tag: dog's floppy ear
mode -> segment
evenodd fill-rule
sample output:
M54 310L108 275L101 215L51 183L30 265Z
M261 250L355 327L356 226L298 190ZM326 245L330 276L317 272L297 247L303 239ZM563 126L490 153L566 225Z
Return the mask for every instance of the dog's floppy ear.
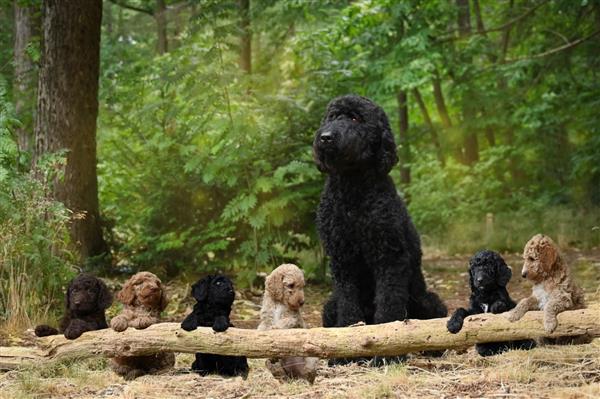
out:
M377 156L377 168L380 173L384 174L388 174L392 168L398 161L396 146L393 134L390 127L385 113L381 110L380 120L378 126L381 132L381 144Z
M161 298L159 306L159 310L162 311L166 308L169 302L169 300L167 296L166 291L162 285L161 283L160 287L161 291Z
M538 244L539 252L540 260L541 258L542 267L546 272L550 272L558 259L559 255L557 248L553 241L547 236L541 235Z
M192 285L192 296L199 302L205 302L208 298L209 285L212 280L212 276L208 276Z
M283 274L277 272L273 272L266 278L265 285L265 291L270 295L272 299L279 302L283 301Z
M74 284L75 278L70 281L65 294L65 306L67 313L67 315L70 310L70 298L72 289Z
M502 287L506 287L510 280L512 276L512 269L507 265L503 262L498 264L497 275L497 281L498 285Z
M106 285L102 280L98 279L96 283L98 289L97 306L99 310L104 310L110 307L112 303L113 299L112 294Z
M135 300L135 288L132 282L132 281L131 277L123 286L121 290L118 292L117 297L123 304L128 305L133 305L133 304Z

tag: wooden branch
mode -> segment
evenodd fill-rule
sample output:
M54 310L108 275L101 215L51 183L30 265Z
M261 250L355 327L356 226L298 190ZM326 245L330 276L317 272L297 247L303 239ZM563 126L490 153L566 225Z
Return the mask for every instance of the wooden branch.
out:
M120 333L109 330L104 330L85 333L78 339L70 341L61 336L55 336L37 339L40 349L26 348L0 348L0 368L9 369L27 363L75 358L87 358L95 356L123 356L146 355L160 351L184 352L188 353L201 352L225 355L242 355L252 358L270 358L290 356L311 356L325 358L371 356L378 355L389 356L421 351L459 348L481 343L542 337L573 336L586 334L593 337L600 337L600 304L586 309L560 313L558 329L551 335L544 332L542 312L530 312L521 320L510 324L502 315L484 314L472 316L466 319L462 330L457 334L450 334L446 329L447 319L417 320L399 321L385 324L340 328L322 328L261 331L232 328L222 333L215 333L211 328L200 328L191 332L182 331L178 323L161 323L144 330L129 329Z
M115 0L108 0L112 3L126 9L132 10L138 12L144 13L149 15L154 16L154 10L149 8L144 8L131 5L123 1Z
M586 36L561 46L548 50L544 52L525 57L508 60L504 63L512 63L520 61L536 59L541 58L563 51L577 46L599 34L600 34L600 29Z

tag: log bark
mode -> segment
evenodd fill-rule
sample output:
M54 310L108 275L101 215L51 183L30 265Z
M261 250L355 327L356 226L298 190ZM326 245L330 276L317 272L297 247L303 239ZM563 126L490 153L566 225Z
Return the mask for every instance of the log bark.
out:
M323 358L373 356L391 356L428 350L439 350L465 347L480 343L547 337L587 335L593 337L600 337L600 304L585 309L564 312L558 315L559 325L553 334L545 334L542 312L529 312L519 321L510 324L502 315L484 314L472 316L466 319L462 330L455 335L446 331L447 319L409 320L355 327L276 330L262 331L232 328L222 333L215 333L211 328L199 328L191 333L181 329L179 323L163 323L154 325L144 330L129 329L120 333L109 330L104 330L85 333L78 339L70 341L61 336L55 336L37 339L39 348L0 348L0 368L8 369L34 362L103 356L133 356L146 355L160 351L192 353L199 352L227 355L241 355L253 358L275 358L293 356L311 356Z

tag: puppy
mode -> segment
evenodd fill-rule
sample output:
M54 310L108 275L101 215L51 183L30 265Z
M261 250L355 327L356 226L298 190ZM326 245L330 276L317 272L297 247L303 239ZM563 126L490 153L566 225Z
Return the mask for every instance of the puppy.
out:
M66 309L58 330L47 325L40 325L35 327L35 335L41 337L58 334L60 330L68 340L77 338L87 331L93 331L108 328L105 315L105 311L112 303L112 295L103 281L89 274L83 273L73 279L69 284L66 295L65 304Z
M192 286L192 295L197 301L192 312L184 320L181 325L184 330L189 331L195 330L198 326L211 327L217 332L222 332L232 325L229 320L229 316L235 295L233 285L230 279L225 276L210 275L200 280ZM201 353L196 353L196 359L192 365L192 370L204 375L215 373L225 376L247 376L249 370L246 357L240 356L229 356Z
M117 295L117 299L123 303L124 307L122 312L111 320L111 328L116 331L123 331L130 327L138 329L145 329L151 325L159 322L161 312L166 308L168 301L160 279L155 275L149 272L139 272L131 277L124 285L122 289ZM111 366L114 371L126 379L134 379L144 374L153 373L173 367L176 358L173 353L160 352L155 354L144 356L130 356L116 357L112 359Z
M531 296L520 301L516 307L506 314L507 319L513 322L522 318L527 311L534 310L542 310L544 314L544 328L547 333L552 333L558 325L557 314L564 311L585 308L584 296L582 291L571 278L567 264L560 253L557 246L550 237L538 233L530 239L525 246L523 254L523 260L522 277L527 279L534 283L533 291Z
M500 255L493 251L485 250L477 253L469 260L469 279L471 292L469 309L460 308L456 310L447 323L448 332L456 333L461 330L465 318L471 315L483 313L502 313L515 307L515 302L510 298L506 286L512 277L512 272ZM517 340L519 341L497 342L476 345L477 352L482 356L488 356L498 354L510 349L530 349L535 346L535 341L529 340Z
M276 268L266 279L261 312L261 322L258 326L258 330L301 328L306 328L300 309L304 303L304 293L303 289L305 284L303 272L294 264L283 264ZM312 383L316 377L320 359L311 357L289 357L280 359L267 359L266 365L276 379L304 379Z

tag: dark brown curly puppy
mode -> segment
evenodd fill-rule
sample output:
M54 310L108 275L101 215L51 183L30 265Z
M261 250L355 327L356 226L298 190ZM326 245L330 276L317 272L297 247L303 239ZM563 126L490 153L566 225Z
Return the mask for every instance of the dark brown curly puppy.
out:
M572 279L566 262L561 255L557 246L550 237L541 234L537 234L529 240L524 249L523 256L524 262L522 270L522 277L527 279L534 283L532 295L520 301L515 308L505 314L511 322L521 319L528 310L542 310L544 314L544 326L547 333L551 333L558 327L557 314L564 311L585 308L584 296L582 291Z
M111 328L116 331L123 331L130 327L138 329L144 329L160 321L160 313L166 308L168 301L160 279L151 272L139 272L130 278L124 285L122 289L117 295L117 299L124 304L124 309L120 314L111 320ZM175 362L175 354L168 352L160 352L155 354L146 356L135 356L117 357L112 359L111 366L114 371L126 379L133 379L145 374L151 374L172 367Z
M65 313L58 329L45 325L40 325L35 328L35 335L41 337L63 333L67 339L73 339L77 338L87 331L93 331L108 328L105 315L105 310L112 304L112 295L105 283L90 274L81 273L70 282L66 293L65 306Z

